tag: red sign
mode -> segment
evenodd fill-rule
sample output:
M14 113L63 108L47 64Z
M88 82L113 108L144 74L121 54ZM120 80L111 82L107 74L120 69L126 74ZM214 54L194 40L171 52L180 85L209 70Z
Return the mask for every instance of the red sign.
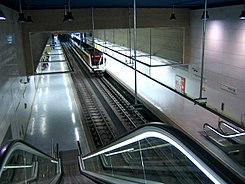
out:
M175 87L177 91L182 93L185 94L185 78L178 75L176 75L175 80Z

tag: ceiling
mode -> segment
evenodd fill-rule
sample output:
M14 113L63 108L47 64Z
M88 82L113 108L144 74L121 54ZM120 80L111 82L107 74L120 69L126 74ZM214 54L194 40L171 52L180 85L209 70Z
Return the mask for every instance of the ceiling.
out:
M131 7L133 6L133 2L134 0L21 0L22 8L23 9L57 9L64 8L64 5L67 5L69 1L70 1L70 7L73 8L106 7L106 8L125 7ZM174 4L176 9L177 8L182 8L199 9L204 7L204 1L206 0L136 0L136 6L139 7L144 8L142 7L149 8L171 8ZM216 7L232 5L236 5L244 3L244 0L207 0L208 2L208 7ZM17 10L19 10L19 0L0 0L0 4L2 4L10 8Z

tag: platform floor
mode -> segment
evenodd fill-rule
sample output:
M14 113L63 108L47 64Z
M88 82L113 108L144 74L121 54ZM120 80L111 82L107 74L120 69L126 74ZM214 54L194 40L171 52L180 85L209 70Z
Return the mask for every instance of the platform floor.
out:
M89 153L86 137L84 135L84 131L80 117L78 111L74 97L73 91L71 85L71 79L69 73L58 73L52 74L52 72L58 72L67 71L68 65L66 61L64 61L64 57L56 57L60 55L55 55L58 51L60 54L60 49L54 49L49 52L49 54L55 54L50 57L49 66L42 72L48 72L49 74L35 76L39 80L38 89L36 93L31 116L25 139L26 141L43 151L47 153L51 153L51 142L60 144L58 149L62 151L67 150L77 149L77 140L79 140L82 148L83 153Z

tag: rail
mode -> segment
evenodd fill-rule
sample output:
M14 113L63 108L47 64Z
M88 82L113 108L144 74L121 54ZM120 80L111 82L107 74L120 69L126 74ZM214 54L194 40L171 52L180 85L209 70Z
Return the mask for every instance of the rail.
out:
M222 133L227 135L231 134L235 134L233 133L237 134L245 132L245 130L242 128L235 125L232 125L228 123L223 121L219 121L219 122L218 126ZM239 144L245 144L245 136L239 136L231 139L234 139L232 140Z
M79 154L79 162L81 173L90 176L95 177L106 183L242 183L244 180L224 165L216 158L204 149L198 144L182 132L168 125L161 123L148 123L134 130L110 144L94 152L83 156Z
M57 159L50 156L37 149L25 142L20 140L13 140L15 141L8 142L2 146L1 145L0 152L0 183L30 183L34 182L41 183L48 183L53 184L58 183L61 178L61 166L60 159Z
M108 90L110 90L113 95L114 95L117 100L118 98L118 101L120 101L122 105L126 107L125 109L129 109L129 112L127 113L131 114L133 113L134 114L136 118L134 118L135 123L134 123L135 125L133 126L138 127L139 125L137 124L143 124L147 123L147 121L137 110L134 106L129 103L127 99L120 93L116 89L113 85L104 78L101 78L101 80L106 87L107 85ZM129 113L130 111L131 113ZM140 120L137 120L138 119Z
M228 123L223 121L219 121L218 126L221 131L225 134L228 134L227 130L232 133L240 133L245 131L243 128L239 127L235 126L237 125L232 125Z
M206 122L203 126L204 131L208 131L206 130L208 129L212 131L221 137L226 139L235 138L243 136L245 136L245 132L241 132L227 135L220 132L213 127L207 123Z
M113 129L110 123L108 118L104 112L102 107L99 102L96 98L94 94L93 86L90 84L93 83L89 79L89 75L84 66L81 62L73 62L72 64L75 70L74 71L71 75L72 78L74 82L74 86L77 92L77 96L80 101L82 110L84 115L84 119L86 122L87 126L90 131L91 136L93 139L96 147L98 148L111 142L115 138L115 134ZM81 60L78 56L76 52L75 54L73 49L72 49L68 51L75 55L73 55L76 61L76 59Z

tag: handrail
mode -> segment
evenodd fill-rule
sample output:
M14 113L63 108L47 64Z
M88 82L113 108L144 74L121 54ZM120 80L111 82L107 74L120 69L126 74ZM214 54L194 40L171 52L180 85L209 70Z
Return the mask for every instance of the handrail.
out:
M239 127L240 128L236 128L227 123L223 121L219 121L218 126L221 131L225 134L225 133L222 129L222 125L226 126L228 128L234 132L239 133L241 133L245 131L243 129Z
M53 170L54 176L49 176L50 182L51 183L57 183L61 177L61 168L60 159L56 159L41 151L29 144L21 140L14 140L6 143L0 148L0 181L3 179L8 179L6 178L2 178L5 171L10 170L21 169L25 170L22 172L31 172L33 176L29 176L29 178L25 178L25 181L36 180L38 176L37 172L40 172L41 169L38 169L38 166L44 163L39 162L39 160L43 161L47 161L45 163L47 165ZM32 168L32 171L27 171L28 168ZM10 173L13 174L13 172Z
M181 131L170 126L162 123L149 123L137 128L134 130L119 138L110 144L98 150L83 156L79 155L80 170L89 173L89 172L98 173L98 171L92 171L86 168L97 160L102 160L96 164L100 164L104 161L99 158L101 156L107 157L107 163L108 161L111 168L105 167L100 168L99 174L102 174L110 169L112 174L114 170L119 169L125 169L120 164L114 167L113 162L119 163L119 160L114 161L110 160L115 156L121 154L121 159L123 159L123 154L128 153L132 154L141 153L140 155L142 156L142 152L147 151L140 144L141 141L146 141L143 143L148 144L147 141L153 139L158 138L166 141L171 144L172 147L175 148L182 153L200 170L211 180L215 183L238 183L244 180L238 176L239 174L228 168L219 160L182 132ZM172 165L170 169L171 170L175 169L178 170L180 175L184 173L183 165L178 166ZM142 163L145 170L142 175L144 175L149 172L154 168L154 164L151 169L150 166L144 165L147 163ZM140 168L132 164L131 170ZM161 146L155 148L160 149L168 146L166 143L166 146ZM138 156L137 159L142 161L141 157ZM161 171L165 170L161 168L156 171ZM139 143L139 147L137 149L135 146ZM189 169L190 174L193 169ZM158 160L160 163L165 161ZM133 143L134 147L130 147ZM171 164L171 160L167 163ZM154 147L150 147L149 151L150 150ZM125 173L128 169L124 170ZM147 159L151 159L148 156ZM190 168L190 165L186 167ZM162 154L166 153L160 152ZM108 178L108 173L106 175Z
M212 126L207 123L204 123L203 127L205 132L205 127L207 127L221 137L226 139L235 138L242 136L245 136L245 132L238 133L230 134L229 135L223 134L217 130Z
M24 150L33 150L33 152L34 152L41 156L42 155L43 157L57 161L59 160L55 158L54 158L40 150L31 145L27 143L22 140L14 140L12 141L6 142L6 144L5 144L1 147L0 156L0 168L1 168L3 161L6 156L10 152L14 151L13 148L14 150L17 145L18 147L20 143L21 144L25 147L27 148L23 149Z

